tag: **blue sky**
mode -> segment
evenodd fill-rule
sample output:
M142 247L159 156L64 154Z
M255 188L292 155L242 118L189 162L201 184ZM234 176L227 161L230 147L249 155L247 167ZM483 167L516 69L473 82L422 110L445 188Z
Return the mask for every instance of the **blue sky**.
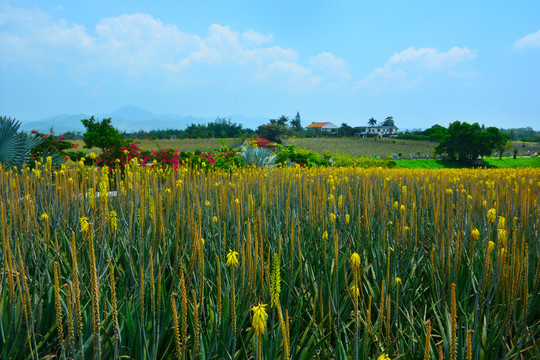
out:
M330 121L338 125L345 122L352 126L365 125L371 116L380 121L391 115L399 128L426 128L436 123L446 126L454 120L483 123L487 126L540 128L540 1L528 1L326 1L259 0L245 1L139 1L102 1L0 0L0 114L27 122L55 114L104 114L124 105L135 105L151 112L210 117L237 114L275 118L283 114L293 117L299 111L305 126L314 121Z

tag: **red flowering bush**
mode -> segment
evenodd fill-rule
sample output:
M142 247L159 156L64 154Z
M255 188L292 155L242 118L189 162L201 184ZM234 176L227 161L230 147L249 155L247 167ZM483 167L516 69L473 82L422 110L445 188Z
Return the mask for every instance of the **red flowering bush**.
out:
M50 133L46 134L42 133L37 130L32 130L31 133L34 138L39 138L43 140L41 144L33 148L30 153L30 167L34 167L36 162L39 161L43 157L52 156L54 164L60 162L66 157L66 150L77 148L77 145L65 140L63 135L56 136L52 128L51 127Z
M139 146L134 143L131 143L126 146L119 148L115 148L115 147L107 149L101 154L96 157L95 164L100 167L104 166L108 166L110 168L114 168L118 164L123 168L132 158L141 158L140 152L141 150Z
M257 136L249 142L248 146L251 147L267 148L270 141L266 139Z
M183 161L178 152L178 150L172 149L162 149L159 151L144 151L141 153L142 157L141 166L158 166L164 169L168 168L177 169L183 165Z

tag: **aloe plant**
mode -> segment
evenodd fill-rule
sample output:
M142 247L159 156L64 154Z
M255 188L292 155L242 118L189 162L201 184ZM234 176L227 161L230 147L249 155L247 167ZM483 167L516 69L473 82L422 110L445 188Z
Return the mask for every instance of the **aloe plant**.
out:
M28 159L31 149L40 144L44 140L31 137L24 133L18 131L21 124L20 122L9 117L2 116L0 119L0 163L1 163L9 167L15 167L20 168L25 162Z
M275 166L276 155L266 148L254 147L256 148L250 147L244 147L243 151L240 154L242 158L244 158L246 165L255 165L260 167L269 166Z

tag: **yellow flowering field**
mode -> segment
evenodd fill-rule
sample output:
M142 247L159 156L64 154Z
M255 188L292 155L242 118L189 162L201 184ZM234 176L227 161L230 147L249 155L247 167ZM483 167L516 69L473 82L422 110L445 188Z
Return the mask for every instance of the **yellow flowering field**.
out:
M82 165L53 169L47 163L34 170L0 170L0 359L337 359L540 359L540 203L540 169L432 170L333 168L244 168L228 172L186 168L175 172L136 167L134 162L123 170L98 169Z

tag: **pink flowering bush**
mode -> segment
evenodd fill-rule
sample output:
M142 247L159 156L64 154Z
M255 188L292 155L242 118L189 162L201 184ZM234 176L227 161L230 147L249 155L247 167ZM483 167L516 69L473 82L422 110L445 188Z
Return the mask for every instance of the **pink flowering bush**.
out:
M100 167L107 166L110 168L114 168L118 164L123 168L131 159L136 158L140 158L140 153L141 149L136 143L131 143L126 146L119 148L111 148L107 149L101 154L96 157L95 164Z
M176 170L182 166L184 162L177 150L169 148L170 149L162 149L159 151L143 151L141 154L142 158L141 163L142 166L157 166L163 169L171 168Z
M52 156L54 158L59 159L59 161L52 161L56 163L64 159L67 154L65 150L77 148L77 145L65 140L64 135L55 135L53 130L51 127L50 133L46 134L42 133L37 130L32 130L31 133L34 138L39 138L43 140L40 145L33 148L30 153L30 158L29 165L33 168L36 162L41 160L42 157Z
M257 136L249 142L248 146L251 147L267 148L269 144L270 141L266 139Z

